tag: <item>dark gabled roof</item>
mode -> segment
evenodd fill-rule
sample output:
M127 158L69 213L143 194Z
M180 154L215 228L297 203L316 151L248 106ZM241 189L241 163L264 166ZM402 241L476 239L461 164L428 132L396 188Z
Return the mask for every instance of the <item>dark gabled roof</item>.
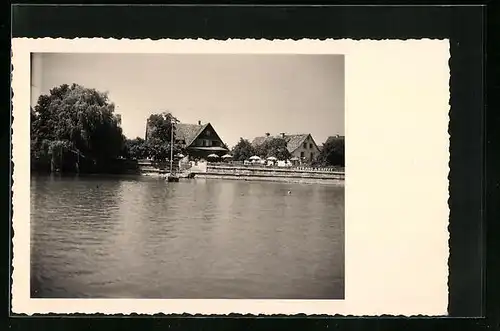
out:
M195 124L177 123L175 126L175 139L178 141L183 141L188 148L196 139L206 128L210 126L213 131L213 128L210 123L202 124L198 124L200 125ZM154 129L147 122L146 129L146 141ZM223 143L220 138L214 130L215 134L219 140Z
M176 126L175 133L177 141L178 140L184 140L187 146L191 145L191 144L197 137L209 124L209 123L202 125L179 123Z
M309 135L310 134L293 134L289 135L285 135L284 139L287 143L287 148L290 153L293 153L306 139ZM260 145L269 139L279 138L283 137L279 135L275 136L263 136L254 138L252 142L252 146L255 147Z

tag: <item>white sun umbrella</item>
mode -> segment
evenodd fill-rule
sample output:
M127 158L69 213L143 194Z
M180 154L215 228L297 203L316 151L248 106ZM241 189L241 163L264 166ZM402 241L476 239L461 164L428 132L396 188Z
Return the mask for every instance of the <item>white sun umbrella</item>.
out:
M296 157L293 157L289 160L293 161L297 161L300 160Z
M271 156L267 158L267 160L271 161L275 161L278 159L276 157L272 156Z
M232 155L228 154L227 154L223 156L222 157L222 158L227 159L232 158Z
M218 158L220 157L216 154L212 154L208 155L208 158Z
M176 155L178 156L176 157L183 158L184 158L184 155L181 153L180 153Z
M261 158L259 156L255 155L253 156L252 156L248 159L253 161L254 160L260 160Z

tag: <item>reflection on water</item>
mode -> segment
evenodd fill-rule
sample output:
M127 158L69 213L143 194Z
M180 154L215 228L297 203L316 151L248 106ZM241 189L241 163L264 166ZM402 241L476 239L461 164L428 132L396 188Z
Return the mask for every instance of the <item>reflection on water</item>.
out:
M341 299L344 295L344 188L336 186L194 179L176 183L168 183L158 179L129 177L31 177L31 296L35 297L152 298Z

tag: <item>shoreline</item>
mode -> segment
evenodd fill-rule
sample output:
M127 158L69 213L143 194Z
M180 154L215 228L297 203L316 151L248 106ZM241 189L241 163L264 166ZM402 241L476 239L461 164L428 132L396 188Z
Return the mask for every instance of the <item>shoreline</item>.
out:
M195 179L211 180L215 179L220 180L259 181L264 182L276 182L302 184L318 184L342 186L345 186L345 179L312 177L290 176L282 176L235 174L205 173L195 173L194 178L179 178L183 181ZM41 176L82 177L89 177L130 178L142 178L165 179L167 175L165 173L155 172L140 172L138 173L110 174L102 173L82 173L78 174L74 173L62 173L44 174L32 173L32 176Z
M290 183L301 184L323 184L341 186L345 186L345 180L328 178L321 178L293 177L286 177L264 176L256 176L240 175L238 176L230 175L212 174L206 173L204 174L196 174L194 179L205 179L212 180L210 179L228 180L251 181L276 182Z

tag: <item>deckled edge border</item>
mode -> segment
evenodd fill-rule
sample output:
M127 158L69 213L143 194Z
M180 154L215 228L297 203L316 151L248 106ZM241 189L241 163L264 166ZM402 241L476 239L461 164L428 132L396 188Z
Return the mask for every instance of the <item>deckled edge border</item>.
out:
M388 314L376 315L307 314L303 313L293 314L243 314L239 313L213 314L166 313L162 312L152 313L132 313L128 314L118 313L82 312L66 313L35 313L31 314L23 313L12 313L14 274L14 250L15 234L13 221L14 207L13 195L14 175L15 164L12 158L14 147L12 138L13 134L14 112L14 93L13 85L15 69L13 63L14 51L11 49L11 99L10 103L11 111L10 133L11 137L10 149L11 171L10 175L11 181L10 200L11 207L10 216L10 258L11 262L9 282L9 313L18 316L32 317L51 316L60 316L75 317L79 316L92 317L138 317L142 316L153 317L247 317L276 317L339 318L408 318L415 319L425 317L444 317L439 315L434 316L418 314L414 315L392 315ZM273 44L278 43L296 43L308 41L318 42L347 41L356 42L413 41L449 41L449 38L400 38L396 39L380 38L320 38L316 39L304 38L271 39L263 38L247 38L243 39L233 38L220 39L192 38L173 39L167 38L143 38L139 39L127 38L59 38L44 37L32 38L22 37L13 39L24 40L69 40L73 42L81 40L93 40L119 42L139 42L158 43L166 41L187 42L236 42L240 43L247 42L257 42ZM451 156L451 140L450 113L452 109L451 90L452 75L450 65L452 60L450 43L448 42L448 54L449 90L448 131L449 152ZM448 291L450 284L450 269L451 249L450 222L448 222L447 230L448 234ZM448 162L448 221L451 215L450 203L451 199L450 170L451 158Z

